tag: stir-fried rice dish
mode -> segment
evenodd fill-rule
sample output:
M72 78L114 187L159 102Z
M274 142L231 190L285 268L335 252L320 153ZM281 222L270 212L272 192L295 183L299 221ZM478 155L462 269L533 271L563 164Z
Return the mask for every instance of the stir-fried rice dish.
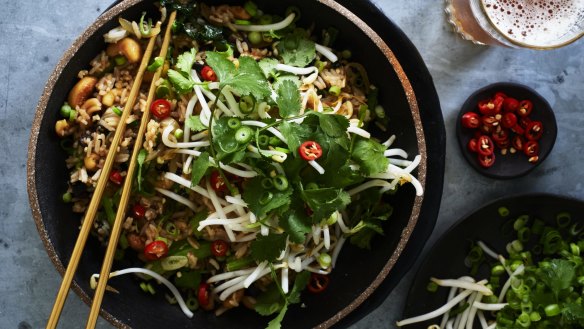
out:
M219 315L235 307L243 306L273 318L272 324L279 324L290 304L300 303L300 293L317 294L326 290L340 252L349 243L367 249L392 214L392 206L382 201L384 194L395 193L403 184L411 184L419 196L423 187L413 174L421 159L393 145L399 143L391 133L391 109L384 109L377 100L383 98L362 64L351 60L356 49L334 49L338 31L333 27L299 26L300 9L292 7L281 13L267 13L250 1L237 6L165 0L159 4L162 26L155 26L145 13L137 22L119 18L120 25L104 35L106 46L79 75L60 111L61 117L54 129L69 157L65 161L71 177L62 199L78 214L86 212L119 123L148 40L157 37L154 53L148 64L137 100L129 115L93 228L93 235L106 246L118 208L123 183L130 178L134 182L117 248L116 259L133 259L142 266L113 271L112 276L134 272L144 293L160 293L190 317L202 309ZM128 177L127 172L142 116L147 111L151 114L137 159L135 176ZM156 57L163 40L162 28L171 11L177 11L166 58ZM372 137L370 127L387 134L383 141ZM147 97L152 82L157 96L148 105ZM153 82L157 70L163 73ZM95 286L97 274L90 279Z

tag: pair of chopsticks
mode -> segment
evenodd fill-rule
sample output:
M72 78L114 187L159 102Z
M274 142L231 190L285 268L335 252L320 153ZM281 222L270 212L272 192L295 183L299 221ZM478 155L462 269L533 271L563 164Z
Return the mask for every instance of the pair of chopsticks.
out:
M94 192L90 202L72 254L61 284L46 327L48 329L54 329L57 325L72 282L73 276L76 271L105 189L119 144L126 129L126 121L133 108L139 93L145 70L149 63L157 37L152 35L145 51L117 128ZM143 138L150 115L149 109L154 97L156 81L161 77L162 65L155 73L150 86L145 109L142 114L141 122L135 142L131 159L123 187L119 206L113 226L111 230L110 237L93 300L90 313L87 321L86 328L94 328L98 317L118 242L130 195L133 178L136 167L137 158L143 142ZM172 26L176 17L176 12L172 12L169 17L159 56L165 59L169 45ZM160 26L160 22L156 25Z

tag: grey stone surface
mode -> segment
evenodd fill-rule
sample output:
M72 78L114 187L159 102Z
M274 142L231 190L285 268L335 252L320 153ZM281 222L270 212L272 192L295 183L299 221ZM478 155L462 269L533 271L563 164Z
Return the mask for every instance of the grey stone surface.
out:
M447 148L444 192L437 226L425 250L455 221L463 214L494 198L527 191L552 192L584 199L581 164L584 159L583 132L584 114L584 40L558 50L544 51L519 50L476 46L458 38L445 22L441 0L373 0L379 7L404 30L418 48L433 76L439 94L447 132ZM80 32L108 6L109 1L80 0L76 1L16 1L0 0L0 182L0 294L0 328L44 328L61 278L50 262L39 238L29 209L26 191L26 156L29 131L37 101L48 77L63 52ZM455 117L460 106L468 95L480 87L496 81L515 81L531 86L546 97L555 110L559 130L557 143L548 160L526 177L510 181L496 181L480 176L467 165L460 153L454 137ZM380 307L352 328L391 328L400 315L407 291L419 261ZM83 328L89 309L75 295L71 295L63 313L60 328ZM112 328L109 324L100 319L98 328Z

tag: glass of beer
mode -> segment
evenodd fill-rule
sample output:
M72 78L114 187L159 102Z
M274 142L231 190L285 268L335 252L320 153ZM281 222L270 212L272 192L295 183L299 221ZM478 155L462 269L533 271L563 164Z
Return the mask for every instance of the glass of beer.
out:
M564 46L575 41L584 35L584 0L445 0L448 19L458 33L465 39L478 44L503 46L517 48L552 49Z

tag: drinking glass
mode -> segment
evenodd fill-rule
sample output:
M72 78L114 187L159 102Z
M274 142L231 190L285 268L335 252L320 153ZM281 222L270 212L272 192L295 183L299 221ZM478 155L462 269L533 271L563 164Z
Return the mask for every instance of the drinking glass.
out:
M503 46L517 48L552 49L564 46L575 41L584 35L584 0L445 0L448 20L462 37L477 44Z

